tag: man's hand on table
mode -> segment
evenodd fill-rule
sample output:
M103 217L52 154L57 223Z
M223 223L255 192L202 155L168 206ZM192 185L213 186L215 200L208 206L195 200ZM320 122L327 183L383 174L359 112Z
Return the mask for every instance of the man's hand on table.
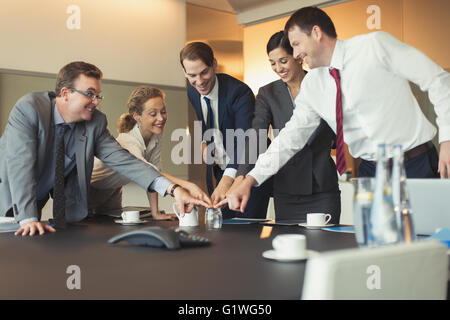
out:
M15 233L16 237L17 235L28 236L26 235L33 236L34 236L36 232L39 232L39 235L43 235L46 231L52 232L56 232L56 230L52 227L48 225L41 222L33 221L26 223L19 228Z

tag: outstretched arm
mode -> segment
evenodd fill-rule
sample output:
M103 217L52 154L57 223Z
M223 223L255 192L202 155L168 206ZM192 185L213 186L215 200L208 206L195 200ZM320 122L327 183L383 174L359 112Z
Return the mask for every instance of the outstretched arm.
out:
M211 199L209 198L207 194L200 189L197 185L191 182L171 176L170 174L162 172L160 172L161 174L172 182L179 185L185 189L191 194L193 198L200 200L208 204L209 207L213 206L212 205Z

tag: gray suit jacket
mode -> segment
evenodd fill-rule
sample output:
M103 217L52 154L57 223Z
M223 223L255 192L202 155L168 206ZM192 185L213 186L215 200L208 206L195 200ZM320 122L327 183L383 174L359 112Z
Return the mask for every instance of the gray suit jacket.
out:
M323 119L308 141L305 147L292 157L278 172L274 177L274 182L273 194L309 195L313 193L335 191L338 187L337 176L335 164L330 155L331 144L335 137L334 133ZM294 108L293 102L286 84L281 79L270 83L260 88L256 98L254 119L251 126L256 130L267 129L271 124L273 129L282 129L292 116ZM244 164L240 165L237 175L246 175L255 165L249 164L248 157ZM258 150L258 154L264 150ZM246 148L248 154L248 145Z
M0 216L4 216L12 208L16 221L34 217L40 219L40 209L37 204L36 193L36 185L48 161L48 155L54 151L54 132L53 109L55 102L48 92L35 92L26 95L19 100L11 111L6 128L0 140ZM65 190L66 198L66 218L68 222L78 221L87 216L87 196L95 155L109 167L132 180L142 187L147 189L153 180L160 175L157 171L132 155L120 146L107 130L107 123L106 116L96 109L91 120L76 123L74 131L75 143L76 169L67 177Z

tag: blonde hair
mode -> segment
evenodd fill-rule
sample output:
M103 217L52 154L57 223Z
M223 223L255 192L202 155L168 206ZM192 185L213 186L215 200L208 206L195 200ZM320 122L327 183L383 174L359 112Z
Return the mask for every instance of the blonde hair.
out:
M165 93L160 89L152 87L145 85L141 85L133 90L127 102L128 113L125 113L121 115L117 122L117 128L119 133L125 133L130 131L136 125L136 121L133 117L134 112L141 116L144 109L144 104L150 99L154 98L159 97L165 100Z

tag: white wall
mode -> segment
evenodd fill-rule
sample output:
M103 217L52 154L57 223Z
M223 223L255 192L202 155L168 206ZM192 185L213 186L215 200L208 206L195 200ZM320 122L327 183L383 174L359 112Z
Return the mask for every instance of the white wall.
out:
M186 82L178 58L179 52L185 44L186 34L186 6L183 0L0 0L0 39L1 43L0 64L0 135L2 134L10 111L16 101L27 92L54 89L56 74L63 65L75 60L83 60L97 65L104 73L102 88L105 99L99 109L108 116L109 131L116 136L116 120L126 109L125 103L133 89L140 84L150 84L165 91L169 117L164 137L161 169L175 176L187 177L187 165L177 165L171 161L170 152L175 143L170 141L172 131L179 128L185 128L188 121L187 112ZM74 3L80 10L80 29L69 29L67 24L76 26L77 19L72 19L73 13L65 11Z
M4 69L55 74L66 63L77 60L83 60L95 64L103 71L105 79L158 84L163 85L185 87L185 81L178 60L178 52L184 45L186 37L186 11L185 0L40 0L1 0L0 5L0 36L2 47L0 58L0 69ZM74 11L69 11L72 5L76 6Z

